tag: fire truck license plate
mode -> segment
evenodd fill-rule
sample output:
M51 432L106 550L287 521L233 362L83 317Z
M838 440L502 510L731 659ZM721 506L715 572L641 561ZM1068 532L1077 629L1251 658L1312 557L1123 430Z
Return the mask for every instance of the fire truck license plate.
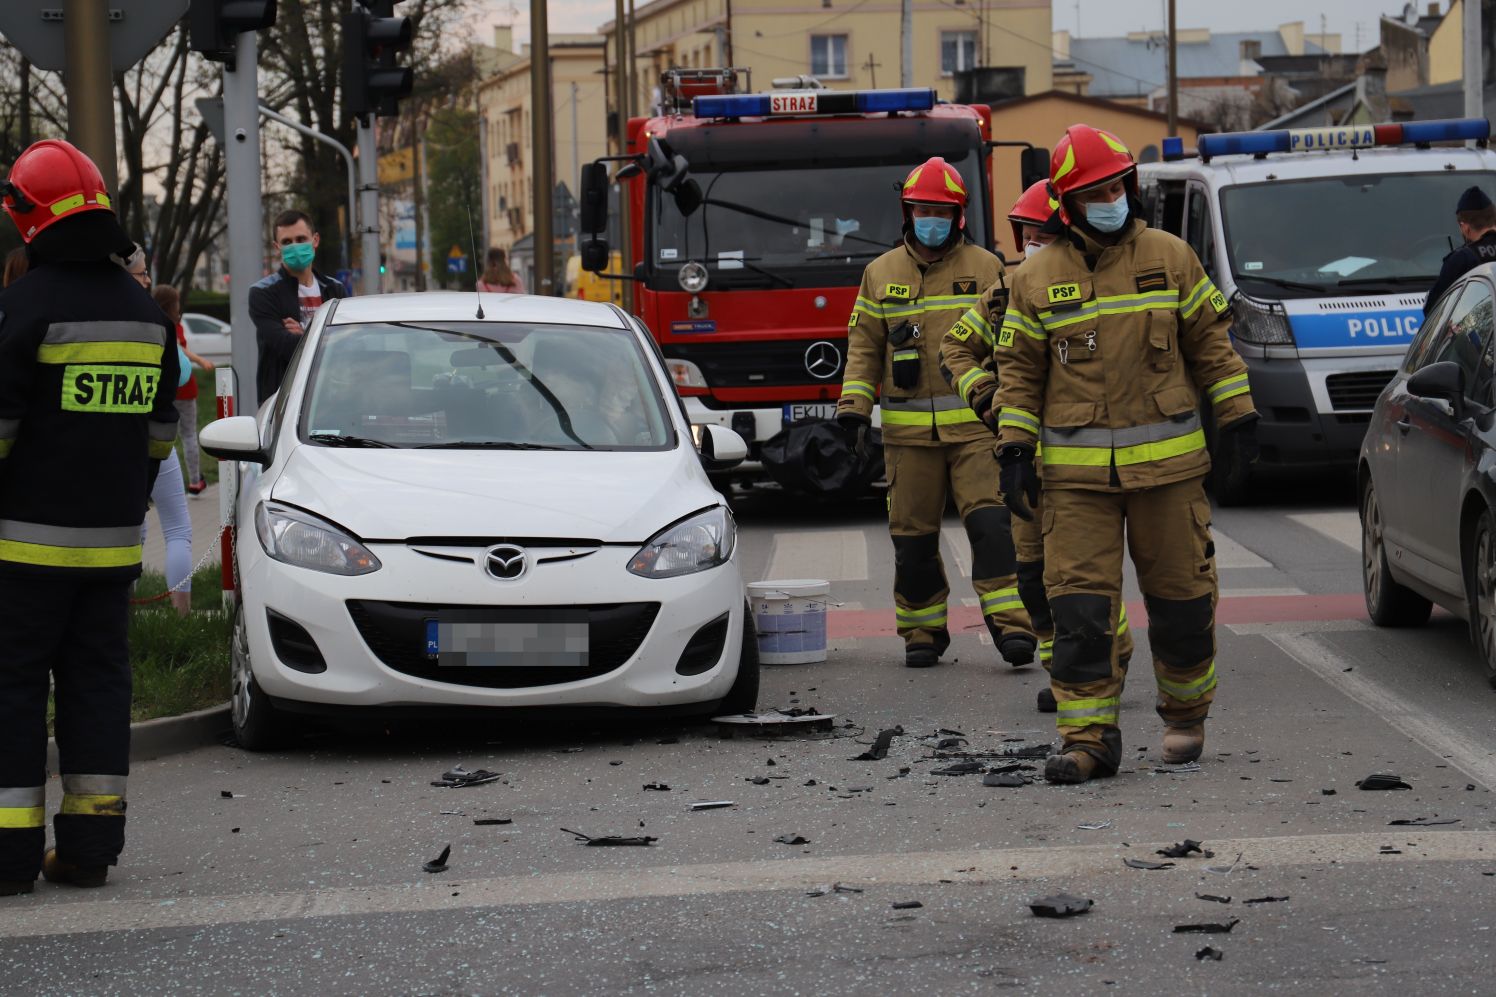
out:
M806 419L814 419L829 420L835 417L836 407L834 403L793 403L783 405L783 423L786 425Z

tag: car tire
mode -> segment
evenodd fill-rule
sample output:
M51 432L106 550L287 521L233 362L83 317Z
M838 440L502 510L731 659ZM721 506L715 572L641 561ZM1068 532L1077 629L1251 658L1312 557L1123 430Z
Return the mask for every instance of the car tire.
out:
M236 606L231 635L231 715L235 739L240 747L252 752L270 751L286 745L291 733L290 724L282 711L277 710L255 680L251 663L242 601Z
M750 607L745 602L743 629L737 675L734 683L716 711L720 715L750 713L756 711L760 684L760 665L756 629Z
M1374 624L1383 627L1415 627L1427 623L1432 610L1431 601L1397 582L1391 575L1386 555L1381 514L1374 483L1369 478L1363 492L1360 508L1363 590L1368 615Z
M1472 548L1473 556L1466 569L1469 606L1468 615L1471 639L1481 655L1488 683L1496 688L1496 516L1487 508L1481 515L1476 526Z

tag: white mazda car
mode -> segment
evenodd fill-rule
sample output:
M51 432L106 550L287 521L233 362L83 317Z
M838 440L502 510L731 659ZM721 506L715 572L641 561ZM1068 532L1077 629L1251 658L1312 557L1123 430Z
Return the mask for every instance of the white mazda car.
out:
M734 519L705 472L731 466L747 455L741 438L719 426L692 432L655 345L641 326L612 304L527 296L430 293L345 299L324 305L302 341L279 391L256 416L218 420L201 431L204 450L241 463L235 547L240 597L234 626L232 716L239 743L252 751L277 745L300 715L359 710L424 715L463 708L603 707L648 708L684 714L751 710L758 694L758 655L736 559Z

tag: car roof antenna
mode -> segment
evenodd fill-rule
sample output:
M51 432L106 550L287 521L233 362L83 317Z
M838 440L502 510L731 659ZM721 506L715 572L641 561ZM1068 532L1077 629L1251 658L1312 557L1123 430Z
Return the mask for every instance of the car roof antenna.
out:
M477 253L477 245L471 211L470 200L466 207L466 212L470 235L470 244L472 249L474 270L477 270L479 257ZM481 282L481 273L475 282L475 293L478 298L478 303L475 317L479 320L485 319L485 313L481 301L481 290L478 286Z

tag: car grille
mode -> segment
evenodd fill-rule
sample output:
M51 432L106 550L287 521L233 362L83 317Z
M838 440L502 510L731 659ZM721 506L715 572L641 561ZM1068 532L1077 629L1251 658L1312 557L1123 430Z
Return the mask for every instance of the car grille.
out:
M385 602L365 600L346 601L351 618L369 649L387 666L403 674L448 684L494 688L527 688L571 682L606 674L620 668L641 646L661 608L658 602L555 607L499 607ZM584 610L588 615L589 637L588 664L584 667L505 667L443 668L425 654L426 623L444 611L491 611L495 622L518 621L551 609Z
M665 350L669 357L696 363L710 387L760 387L840 385L846 347L845 339L827 337L824 341L833 343L842 359L835 369L819 380L808 372L805 360L806 351L817 339L705 344L670 344Z
M1396 371L1363 371L1332 374L1326 378L1326 385L1332 408L1336 410L1368 410L1373 408L1382 390L1393 377Z

